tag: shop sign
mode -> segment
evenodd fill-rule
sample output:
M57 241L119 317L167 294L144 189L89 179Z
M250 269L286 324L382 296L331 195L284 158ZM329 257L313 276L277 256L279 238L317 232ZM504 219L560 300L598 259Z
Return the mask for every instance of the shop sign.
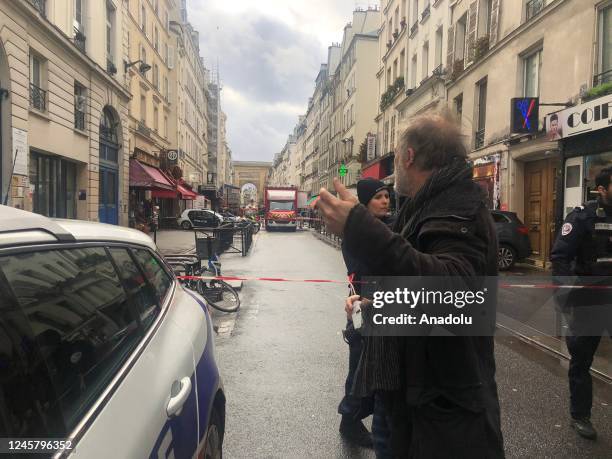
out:
M557 140L606 128L612 127L612 94L557 112L550 114L546 117L546 126L547 138L550 140Z
M28 157L27 159L28 150L27 131L13 127L12 131L13 143L13 147L11 152L13 157L11 158L14 162L13 173L17 175L28 175Z
M539 98L527 97L515 98L511 99L511 132L524 134L537 133L539 128Z
M166 155L169 164L174 165L176 165L178 161L179 154L177 150L168 150L167 153L167 157Z
M373 134L368 134L367 137L367 160L368 162L374 159L375 158L376 144L376 136Z

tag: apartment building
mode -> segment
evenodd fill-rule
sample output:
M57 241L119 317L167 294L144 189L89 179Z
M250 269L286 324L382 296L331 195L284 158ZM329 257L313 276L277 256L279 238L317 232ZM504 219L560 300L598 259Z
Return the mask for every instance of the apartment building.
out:
M561 219L568 209L594 196L589 194L597 171L612 160L609 129L588 127L584 133L573 131L568 139L568 114L585 112L583 125L590 124L597 116L592 115L599 105L599 118L608 118L601 110L612 98L605 94L605 84L612 79L612 46L610 42L611 2L590 0L535 0L516 2L497 0L460 2L451 7L449 31L448 69L447 96L448 104L456 114L469 141L475 166L475 178L489 194L490 207L515 211L529 228L534 263L543 266L547 265L552 244ZM512 98L537 97L539 102L539 130L529 134L513 134L511 128ZM546 135L544 118L552 112L560 112L556 117L565 123L566 134Z
M122 57L126 51L125 37L121 32L126 16L123 2L115 0L97 1L52 2L44 0L1 0L0 5L0 141L1 148L0 175L0 190L3 203L53 217L86 219L126 225L129 175L129 153L124 141L130 136L125 121L130 97L122 70Z
M318 107L314 102L314 98L311 97L308 105L308 109L305 116L305 130L303 134L304 138L303 161L304 166L302 186L301 189L306 191L311 194L316 187L314 186L315 168L314 164L315 162L315 144L314 140L316 132L315 131L318 127Z
M225 137L224 115L221 109L221 87L218 76L212 72L209 75L209 80L206 84L208 98L207 103L208 125L207 133L208 159L208 168L205 182L200 187L200 193L206 196L211 202L214 208L218 208L221 197L221 193L220 189L222 185L219 175L219 165L222 146L225 141Z
M340 122L342 115L342 84L339 72L339 67L341 56L341 48L340 44L335 43L328 47L327 70L327 79L324 90L324 94L322 119L322 134L321 139L322 147L322 156L319 167L319 187L325 187L329 189L333 187L332 179L338 175L339 163L337 154L340 132Z
M443 66L447 45L445 27L448 21L449 8L447 0L389 0L384 2L382 9L379 37L379 63L376 75L378 82L379 101L377 107L375 148L369 148L366 152L366 163L363 168L362 175L392 182L394 152L401 126L412 116L425 111L438 109L446 103Z
M342 124L340 141L343 145L340 149L341 164L347 171L345 175L341 175L342 182L347 186L355 185L361 174L360 147L366 141L369 134L375 133L376 129L375 119L377 112L376 108L378 91L376 76L373 70L377 68L378 60L378 33L380 22L380 11L376 8L371 8L367 10L357 10L353 12L353 21L345 27L341 48L341 58L338 71L342 87Z
M275 155L268 180L268 184L275 186L298 186L299 182L297 157L296 150L297 146L295 134L290 134L283 149Z
M305 155L305 150L306 116L300 115L298 118L298 122L294 129L294 134L296 139L295 154L295 160L292 164L292 174L298 178L296 183L300 190L304 191L306 189L304 185L305 181L305 163L304 159Z
M130 153L130 226L134 225L136 213L142 210L141 206L155 204L159 206L162 220L179 213L179 199L183 197L178 188L182 176L178 162L179 155L176 145L177 125L176 98L178 94L173 81L177 55L176 41L171 31L171 19L178 16L178 7L175 0L132 0L127 3L127 20L125 33L127 37L128 51L123 65L132 97L130 102L128 122L130 135L128 142ZM193 195L188 189L180 188L185 196L193 200Z
M334 177L339 177L339 170L344 159L344 144L342 135L343 131L343 118L344 96L343 82L338 69L338 65L336 65L334 73L330 81L330 125L329 154L329 164L327 181L329 190L331 189ZM339 44L336 48L341 51Z
M208 127L207 106L208 93L206 86L208 75L200 56L199 41L199 34L186 19L186 11L182 8L179 20L170 22L170 27L173 46L176 50L176 63L171 75L171 86L177 95L176 103L172 108L176 113L172 118L174 124L172 132L175 137L171 145L178 150L178 164L182 173L182 179L194 190L204 183L208 169L208 147L206 139Z

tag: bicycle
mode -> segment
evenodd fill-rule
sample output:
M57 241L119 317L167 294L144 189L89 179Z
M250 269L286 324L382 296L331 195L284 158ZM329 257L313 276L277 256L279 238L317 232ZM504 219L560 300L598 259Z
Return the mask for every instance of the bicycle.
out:
M186 276L188 279L179 279L183 286L198 293L214 308L222 312L232 313L237 312L240 307L240 299L238 294L235 289L224 280L213 278L221 276L221 263L217 255L215 254L207 260L207 265L203 267L201 263L202 260L196 255L189 255L181 254L179 255L169 255L165 256L166 260L178 276ZM212 279L189 279L189 277L209 277Z

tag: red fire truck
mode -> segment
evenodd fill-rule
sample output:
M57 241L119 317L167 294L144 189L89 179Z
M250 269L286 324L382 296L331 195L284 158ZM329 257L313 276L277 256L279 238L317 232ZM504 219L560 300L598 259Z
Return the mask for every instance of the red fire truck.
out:
M265 209L265 226L268 231L279 228L283 228L295 231L297 227L297 207L298 191L296 187L266 187L264 203Z

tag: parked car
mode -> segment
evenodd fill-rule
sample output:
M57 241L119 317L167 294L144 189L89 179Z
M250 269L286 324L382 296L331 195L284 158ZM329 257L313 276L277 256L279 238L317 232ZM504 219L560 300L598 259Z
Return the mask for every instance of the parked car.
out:
M531 253L531 247L529 237L529 231L528 227L524 225L514 212L495 210L491 212L496 226L499 245L498 258L498 267L501 271L509 269L518 261L528 257Z
M242 221L243 219L242 217L236 216L230 212L228 211L224 212L221 213L221 214L224 219L224 221L227 221L236 223Z
M8 437L70 438L72 455L88 459L146 457L220 457L225 427L225 396L215 359L212 322L204 298L183 288L157 251L150 237L135 229L75 220L56 220L0 205L0 386L3 396L0 402L0 430Z
M186 209L177 220L178 226L186 230L199 227L214 228L222 225L226 221L222 215L211 210L207 209Z

